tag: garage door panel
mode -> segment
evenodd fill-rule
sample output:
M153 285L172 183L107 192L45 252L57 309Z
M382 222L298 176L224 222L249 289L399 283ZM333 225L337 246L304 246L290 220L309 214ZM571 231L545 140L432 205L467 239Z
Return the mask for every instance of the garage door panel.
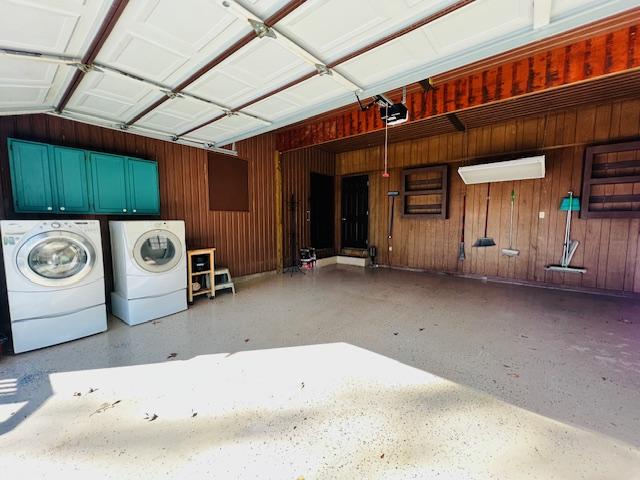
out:
M109 118L119 122L124 122L133 116L140 103L151 102L163 96L159 90L147 84L114 74L109 74L97 72L90 72L85 76L68 105L71 110Z
M56 64L26 60L21 59L17 57L10 57L1 57L0 64L0 85L14 84L31 85L37 85L46 87L51 85L60 66Z
M188 136L208 142L223 142L227 139L241 132L258 128L265 125L263 122L244 115L237 114L231 116L225 117L219 121L201 128L189 134Z
M297 41L302 42L327 62L332 61L401 29L453 3L453 0L400 0L392 2L385 0L351 0L347 2L340 0L330 0L323 2L309 2L282 21L278 28Z
M531 2L524 0L487 0L471 4L465 8L456 11L422 28L426 35L439 55L450 54L477 45L490 39L500 37L524 28L530 28L532 23L532 11Z
M251 43L223 62L219 67L203 76L186 89L189 92L223 104L229 107L234 107L259 96L300 77L308 72L313 71L313 67L276 42L271 39L266 38Z
M249 113L256 115L269 120L275 120L300 110L304 108L304 105L286 94L284 91L282 93L269 97L245 109Z
M178 134L182 132L190 129L204 122L209 119L222 114L222 110L210 104L197 100L186 97L182 98L177 98L168 100L159 107L142 118L137 124L146 127L174 134Z
M341 65L339 69L362 84L369 85L374 83L420 66L437 59L438 55L431 43L420 30L410 33L351 60Z

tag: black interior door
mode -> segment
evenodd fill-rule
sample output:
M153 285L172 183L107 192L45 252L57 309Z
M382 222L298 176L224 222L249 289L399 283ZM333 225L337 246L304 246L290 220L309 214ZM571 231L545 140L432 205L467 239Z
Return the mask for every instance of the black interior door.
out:
M310 197L309 201L310 209L310 234L311 246L316 249L326 249L333 248L334 232L334 177L315 173L310 173Z
M341 224L342 228L341 237L343 248L367 248L368 244L368 175L344 177L342 180L341 199Z

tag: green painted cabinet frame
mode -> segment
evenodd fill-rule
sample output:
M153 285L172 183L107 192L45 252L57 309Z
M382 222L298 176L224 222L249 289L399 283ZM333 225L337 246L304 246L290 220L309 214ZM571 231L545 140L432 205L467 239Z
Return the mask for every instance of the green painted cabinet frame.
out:
M90 214L153 215L160 213L159 183L157 162L138 158L64 147L14 139L8 140L12 188L15 211L30 213Z
M127 157L115 155L91 152L90 156L93 190L93 198L94 202L93 209L95 213L104 214L125 214L130 213L127 183Z
M157 162L129 157L128 159L129 203L132 213L143 214L151 214L159 212L160 208L160 203L158 185L158 169Z
M89 167L86 155L83 150L61 147L52 147L53 157L52 159L55 173L56 185L55 207L59 213L85 213L91 211L91 187L89 179Z
M53 212L55 206L54 203L55 177L52 173L52 166L50 160L50 147L41 143L18 141L9 138L8 143L12 189L15 212Z

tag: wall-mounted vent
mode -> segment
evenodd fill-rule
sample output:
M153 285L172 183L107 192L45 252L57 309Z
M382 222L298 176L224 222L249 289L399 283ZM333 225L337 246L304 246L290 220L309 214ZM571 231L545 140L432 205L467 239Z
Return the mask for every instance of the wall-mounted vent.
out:
M530 157L520 159L498 162L469 166L458 168L458 173L466 184L472 184L496 182L533 179L541 178L545 178L545 155Z

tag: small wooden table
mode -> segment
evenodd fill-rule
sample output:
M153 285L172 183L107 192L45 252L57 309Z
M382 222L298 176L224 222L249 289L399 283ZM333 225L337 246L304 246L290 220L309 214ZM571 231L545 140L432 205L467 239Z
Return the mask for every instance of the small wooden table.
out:
M193 303L194 297L207 294L210 299L215 297L215 277L214 273L215 269L215 248L202 248L204 249L187 250L188 282L188 303ZM193 271L193 257L202 255L209 255L209 268L205 271ZM195 292L193 289L194 280L200 276L200 282L201 288Z

